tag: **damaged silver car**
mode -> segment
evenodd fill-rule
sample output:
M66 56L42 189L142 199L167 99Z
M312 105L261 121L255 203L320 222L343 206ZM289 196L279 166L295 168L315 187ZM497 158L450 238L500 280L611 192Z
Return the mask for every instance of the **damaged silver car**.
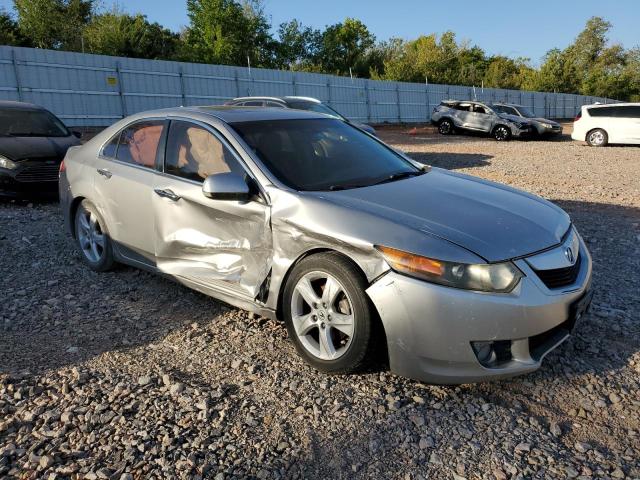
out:
M81 147L70 148L60 171L60 193L66 224L89 268L102 272L121 262L166 275L192 288L230 304L269 317L283 319L299 355L319 370L334 373L352 372L365 366L377 351L386 353L392 372L432 383L460 383L512 376L538 369L544 356L565 340L590 304L592 262L588 251L566 212L539 197L473 177L421 165L347 123L320 114L289 109L213 107L167 109L137 114L112 125Z

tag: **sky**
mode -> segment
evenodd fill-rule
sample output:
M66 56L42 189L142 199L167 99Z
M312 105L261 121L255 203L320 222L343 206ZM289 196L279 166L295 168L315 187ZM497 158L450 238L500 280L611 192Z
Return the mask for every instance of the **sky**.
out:
M450 0L445 2L426 0L264 0L265 10L274 27L285 21L296 18L306 25L319 28L342 21L347 17L354 17L365 23L379 41L394 37L412 39L421 34L440 33L452 29L460 40L468 40L491 54L528 57L537 66L546 52L554 47L565 48L582 29L587 19L593 16L602 16L614 25L609 38L629 48L640 45L638 24L640 20L640 0L543 0L512 2L489 0L482 2L470 0ZM185 0L128 0L119 2L120 6L130 13L144 13L150 21L157 22L175 31L188 24ZM11 9L13 0L0 0L0 8ZM101 5L106 8L113 4L113 0L100 0Z

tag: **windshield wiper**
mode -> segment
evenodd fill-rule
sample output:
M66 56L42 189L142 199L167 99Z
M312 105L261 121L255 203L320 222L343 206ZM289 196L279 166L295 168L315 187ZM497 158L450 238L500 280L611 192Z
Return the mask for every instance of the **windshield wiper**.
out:
M407 178L421 175L426 173L423 169L419 171L408 171L392 174L385 178L372 184L373 185L377 185Z
M370 185L368 184L340 184L338 185L332 185L328 187L328 190L333 191L346 190L356 188L360 188L365 187Z

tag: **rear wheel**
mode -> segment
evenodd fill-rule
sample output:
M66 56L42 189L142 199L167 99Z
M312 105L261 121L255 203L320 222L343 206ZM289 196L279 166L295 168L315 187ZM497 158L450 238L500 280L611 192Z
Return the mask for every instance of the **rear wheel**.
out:
M603 129L597 129L592 131L587 134L586 141L590 146L595 147L602 147L608 145L608 135Z
M112 244L104 226L104 222L98 213L94 205L87 200L83 200L76 211L75 220L75 228L76 238L85 262L90 268L96 271L106 271L112 268L114 263Z
M506 141L510 140L511 136L511 132L509 128L507 126L503 125L499 125L494 128L494 129L492 133L493 138L497 141Z
M289 335L298 352L306 362L321 371L329 373L348 373L361 369L368 359L374 348L373 309L365 293L366 283L361 273L353 263L336 253L323 253L308 257L295 266L285 287L283 302L284 317Z
M448 135L454 133L454 127L453 122L449 119L444 119L439 122L438 127L438 132L443 135Z

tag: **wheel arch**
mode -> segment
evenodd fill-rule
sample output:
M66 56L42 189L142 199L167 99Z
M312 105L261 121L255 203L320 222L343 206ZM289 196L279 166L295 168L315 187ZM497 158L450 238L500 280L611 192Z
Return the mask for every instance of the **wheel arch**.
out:
M71 234L74 239L76 239L75 217L78 209L83 200L87 197L81 196L73 198L69 205L69 211L67 212L69 220L69 229Z
M355 259L343 252L329 247L317 247L304 252L295 259L288 268L281 281L279 287L276 311L276 318L281 321L284 321L283 310L283 300L285 287L294 268L304 259L317 254L324 253L335 253L348 261L354 265L368 286L371 284L362 268ZM378 355L388 363L388 353L386 332L381 318L377 308L370 298L367 292L363 292L370 303L374 327L378 332L378 345L375 346Z

